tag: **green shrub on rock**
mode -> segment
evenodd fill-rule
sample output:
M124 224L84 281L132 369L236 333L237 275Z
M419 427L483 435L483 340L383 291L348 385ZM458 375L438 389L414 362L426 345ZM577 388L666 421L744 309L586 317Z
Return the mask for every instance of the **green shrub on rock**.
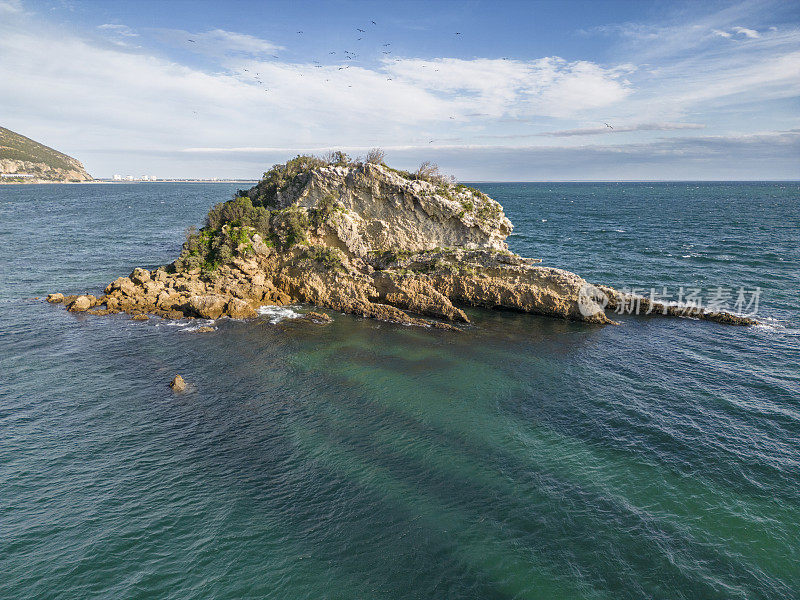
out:
M310 246L305 252L305 257L323 265L328 269L337 270L343 267L343 254L340 249L323 246Z
M187 230L187 237L180 256L174 263L175 271L188 271L200 268L204 276L213 272L221 265L231 261L236 256L246 255L253 250L251 236L254 231L250 226L235 226L227 222L217 231L206 228L200 231Z
M307 238L306 232L311 225L309 217L306 211L297 206L293 206L289 208L272 212L271 224L271 231L274 238L284 248L288 248L302 242L306 242Z
M270 211L262 206L254 206L249 197L238 196L232 200L218 204L211 209L206 218L206 229L217 230L227 223L240 227L245 226L252 227L264 235L269 235Z

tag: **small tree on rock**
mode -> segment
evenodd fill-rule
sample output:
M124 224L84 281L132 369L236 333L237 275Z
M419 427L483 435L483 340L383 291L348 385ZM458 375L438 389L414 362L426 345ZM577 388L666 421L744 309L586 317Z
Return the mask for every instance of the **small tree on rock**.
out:
M380 148L372 148L367 152L365 162L370 164L374 164L378 165L383 163L385 159L385 152Z

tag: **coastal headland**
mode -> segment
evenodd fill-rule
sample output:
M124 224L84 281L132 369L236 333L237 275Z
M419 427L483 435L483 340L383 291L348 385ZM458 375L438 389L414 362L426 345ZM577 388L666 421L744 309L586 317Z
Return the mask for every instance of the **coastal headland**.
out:
M0 184L39 183L75 183L92 181L92 177L86 171L81 162L74 158L8 129L0 127Z

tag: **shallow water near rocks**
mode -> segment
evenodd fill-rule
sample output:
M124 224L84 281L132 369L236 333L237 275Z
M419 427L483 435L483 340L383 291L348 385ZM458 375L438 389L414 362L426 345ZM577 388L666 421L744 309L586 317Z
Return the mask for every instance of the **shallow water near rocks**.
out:
M761 288L758 328L740 328L682 319L618 316L622 326L600 327L508 312L468 310L475 325L460 333L394 325L328 312L335 320L326 326L290 317L310 309L267 307L255 321L217 320L211 333L192 332L206 322L131 321L126 315L87 318L31 298L51 292L95 292L136 266L156 267L176 257L186 226L200 224L208 207L234 193L235 184L160 184L0 187L0 499L0 597L5 598L687 598L794 598L800 586L800 272L800 184L477 184L501 203L515 226L510 249L615 287ZM187 380L187 392L175 394L166 386L178 372Z

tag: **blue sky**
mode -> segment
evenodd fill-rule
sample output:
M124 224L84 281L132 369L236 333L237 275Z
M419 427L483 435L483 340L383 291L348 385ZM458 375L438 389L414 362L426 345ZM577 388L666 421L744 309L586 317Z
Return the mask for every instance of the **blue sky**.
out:
M265 169L298 153L342 148L356 157L375 145L385 148L389 163L406 169L430 159L462 180L764 179L800 179L800 5L796 2L390 2L133 2L0 0L0 124L79 158L96 178L130 174L166 177L258 177Z

